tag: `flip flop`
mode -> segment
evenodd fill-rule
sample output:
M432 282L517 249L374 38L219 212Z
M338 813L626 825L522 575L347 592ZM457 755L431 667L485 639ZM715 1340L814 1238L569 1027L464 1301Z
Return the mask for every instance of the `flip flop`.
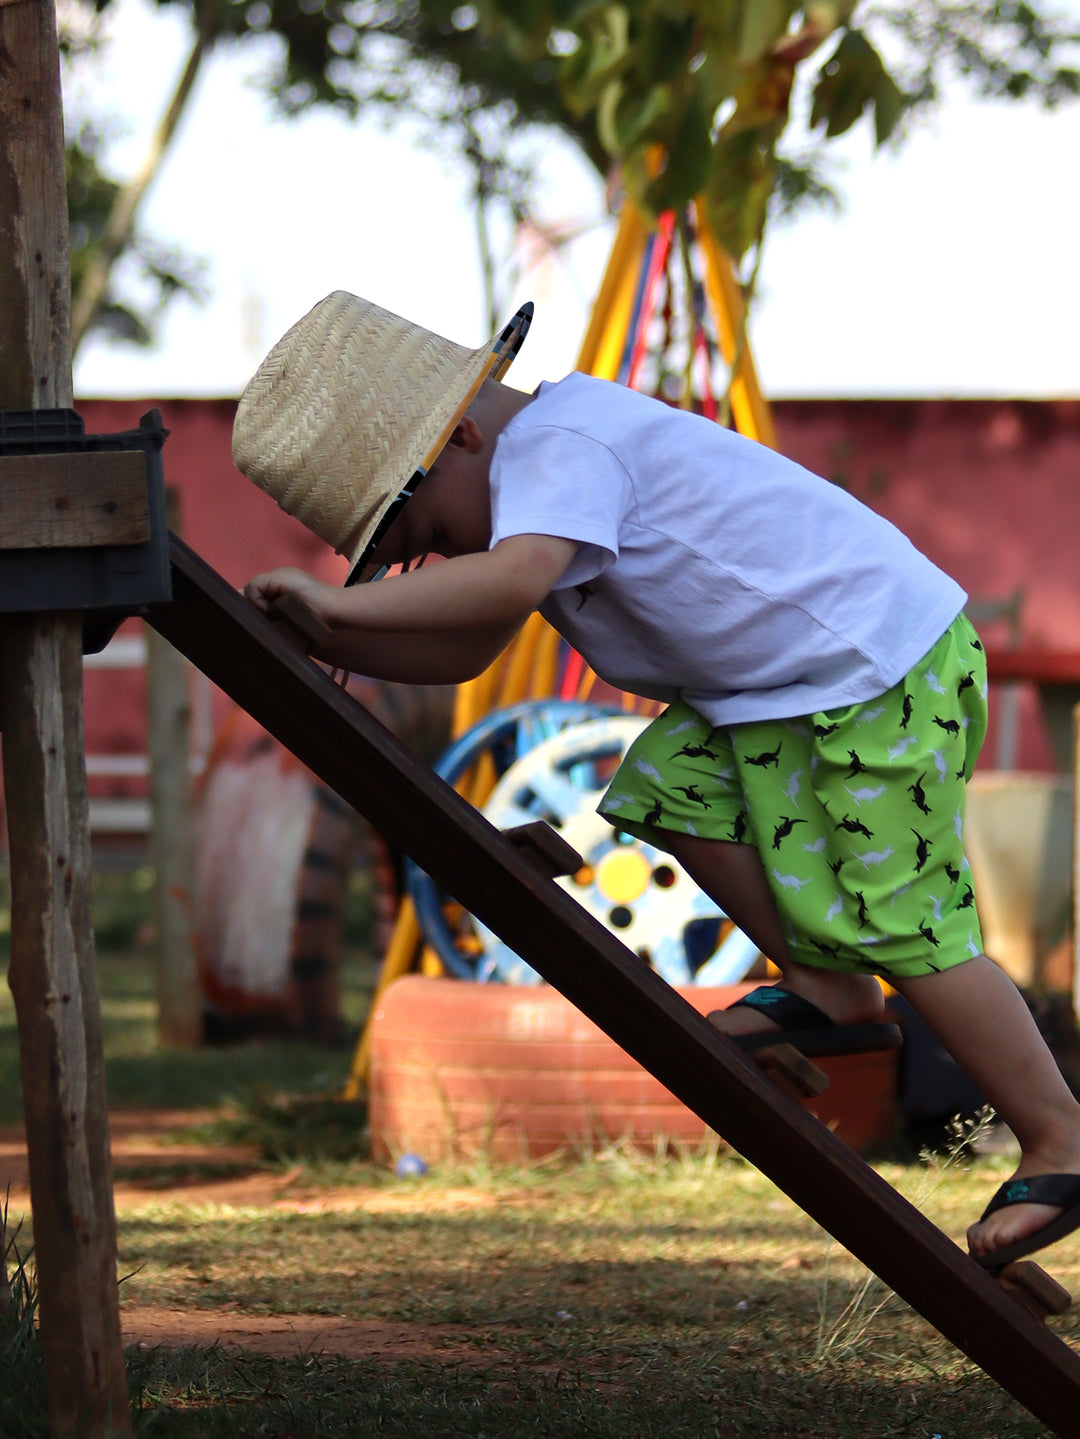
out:
M1014 1261L1044 1248L1080 1228L1080 1174L1046 1174L1008 1181L999 1188L980 1217L980 1222L1000 1209L1021 1203L1038 1203L1062 1207L1063 1212L1044 1226L1021 1239L989 1253L971 1256L984 1268L995 1272Z
M837 1024L820 1008L779 985L759 986L727 1009L743 1006L758 1010L780 1025L781 1029L727 1036L745 1052L752 1053L778 1043L787 1043L808 1057L868 1052L898 1048L902 1042L901 1030L894 1024L878 1022L843 1025Z

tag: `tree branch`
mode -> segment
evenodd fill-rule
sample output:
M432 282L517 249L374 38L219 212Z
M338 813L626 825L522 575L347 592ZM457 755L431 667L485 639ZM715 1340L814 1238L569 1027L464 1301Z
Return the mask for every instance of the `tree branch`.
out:
M137 209L146 191L159 169L185 108L205 55L212 45L214 37L206 6L202 11L194 43L175 91L153 137L143 162L130 182L119 191L95 254L88 265L79 288L72 300L71 329L72 354L75 353L104 301L113 266L130 241Z

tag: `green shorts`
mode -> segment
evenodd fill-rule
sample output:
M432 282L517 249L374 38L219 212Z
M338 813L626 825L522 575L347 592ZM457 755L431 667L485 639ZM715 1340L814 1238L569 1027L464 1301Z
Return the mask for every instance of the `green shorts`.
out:
M664 831L757 845L793 960L821 968L904 978L940 971L981 953L982 943L971 878L963 847L965 790L986 730L986 668L982 645L963 614L900 683L873 700L803 717L712 728L697 711L679 702L651 723L628 751L598 809L615 826L664 849Z

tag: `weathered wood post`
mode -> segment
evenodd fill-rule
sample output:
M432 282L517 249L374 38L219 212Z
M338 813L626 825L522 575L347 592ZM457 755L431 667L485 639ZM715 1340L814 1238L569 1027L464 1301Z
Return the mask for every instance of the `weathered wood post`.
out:
M116 1233L90 906L91 877L81 693L82 617L77 611L4 616L0 630L0 715L12 878L12 958L9 977L19 1024L42 1337L52 1431L96 1438L130 1433L118 1312ZM64 144L54 0L0 0L0 408L37 410L70 406L72 395L69 325L70 292Z
M202 1038L201 1001L194 936L193 895L194 846L190 764L190 663L151 627L148 631L147 690L148 737L152 826L151 849L155 875L156 958L160 1040L177 1048L194 1048ZM175 489L166 489L166 504L170 530L180 533L179 498Z

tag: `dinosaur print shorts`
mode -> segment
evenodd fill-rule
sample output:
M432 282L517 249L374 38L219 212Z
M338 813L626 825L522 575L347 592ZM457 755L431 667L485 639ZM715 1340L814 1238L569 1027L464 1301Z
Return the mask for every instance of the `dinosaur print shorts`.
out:
M797 718L712 728L696 710L678 702L650 724L628 751L598 809L613 825L664 849L664 830L757 845L795 962L822 968L902 978L937 972L981 953L982 944L970 872L963 848L965 790L986 730L986 670L982 645L963 614L901 682L874 700Z

